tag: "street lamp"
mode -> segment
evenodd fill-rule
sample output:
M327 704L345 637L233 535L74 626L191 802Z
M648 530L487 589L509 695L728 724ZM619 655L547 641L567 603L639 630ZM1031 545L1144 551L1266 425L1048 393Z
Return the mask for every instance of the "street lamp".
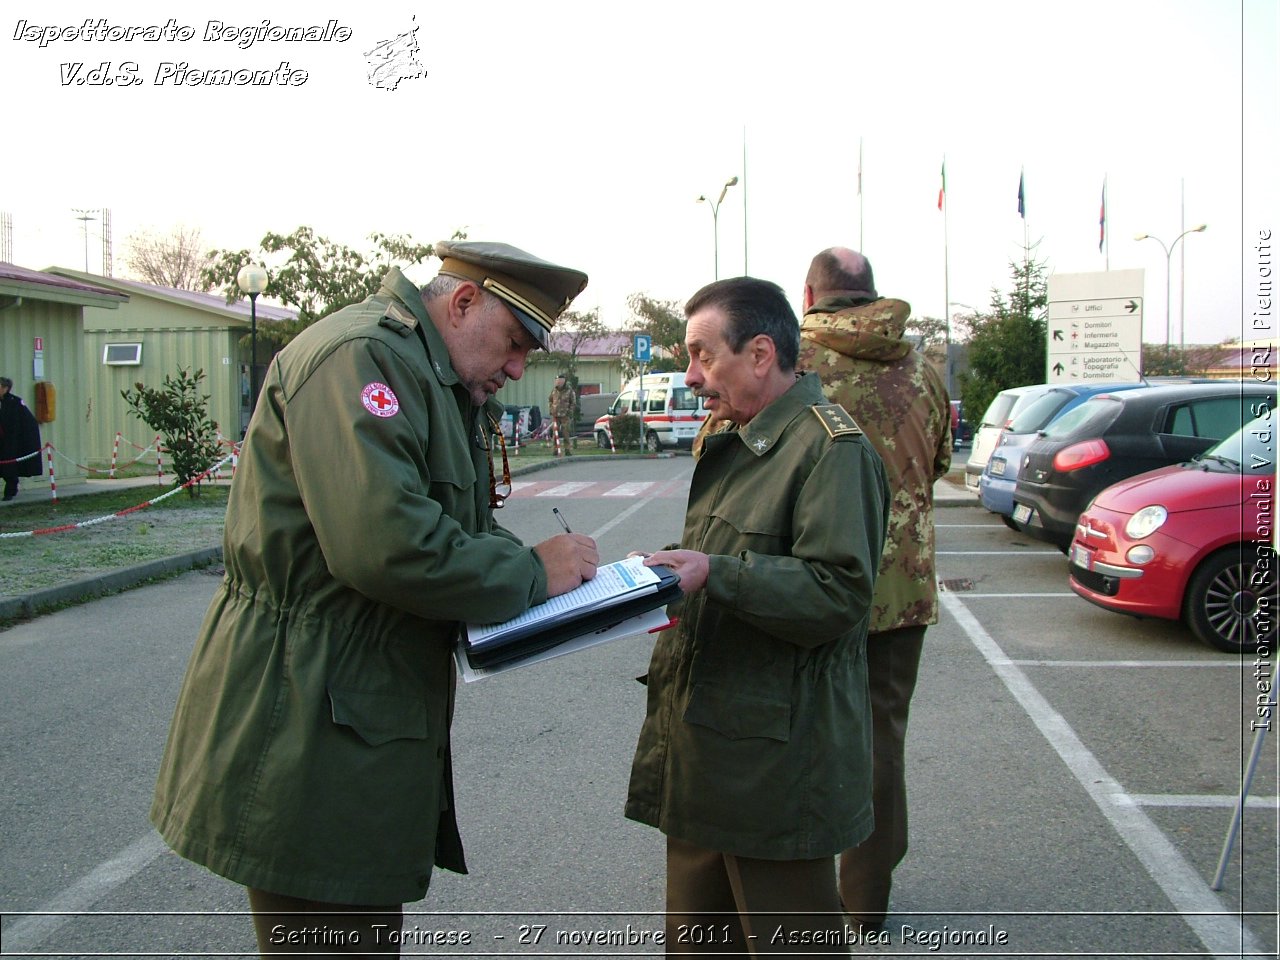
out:
M265 269L259 265L250 263L241 268L237 275L236 282L240 289L250 297L251 305L251 379L250 412L256 407L258 392L256 366L256 299L268 286L268 275Z
M704 202L710 205L713 216L714 271L714 279L718 280L718 210L726 195L728 188L738 183L738 177L734 175L726 181L717 200L713 202L709 201L705 195L701 195L697 198L697 202Z
M951 322L952 316L950 307L955 306L965 307L977 315L977 309L966 303L954 301L948 301L948 307L944 318L945 348L945 385L949 396L953 395L953 378L951 330Z
M1203 232L1208 225L1203 223L1181 233L1172 243L1167 246L1158 237L1145 233L1136 234L1134 240L1154 239L1160 244L1166 255L1166 351L1170 349L1171 333L1171 296L1170 287L1171 255L1178 242L1189 234ZM1185 319L1180 334L1180 349L1185 349Z

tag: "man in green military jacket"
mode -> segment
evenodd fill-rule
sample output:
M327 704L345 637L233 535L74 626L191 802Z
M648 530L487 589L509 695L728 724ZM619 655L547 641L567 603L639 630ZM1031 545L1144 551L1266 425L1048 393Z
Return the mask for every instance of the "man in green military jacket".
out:
M441 274L420 291L394 268L375 295L313 324L274 359L247 432L228 506L224 543L225 577L207 613L184 679L156 787L150 818L175 852L247 887L261 951L397 953L386 932L400 930L403 903L424 897L434 865L466 872L453 810L449 734L455 684L452 647L462 621L503 621L594 576L598 555L590 537L565 533L528 548L494 521L492 509L501 504L492 457L500 441L494 392L523 373L528 352L545 345L551 326L586 282L586 276L501 243L437 243ZM366 919L333 915L365 910Z
M881 460L842 407L825 402L817 376L794 374L800 330L782 289L766 281L744 277L712 283L686 304L689 365L686 380L725 428L707 435L693 475L681 548L653 553L645 563L665 563L679 575L684 596L671 612L679 622L659 635L648 672L648 705L633 764L625 815L658 828L667 836L667 950L782 952L840 949L845 943L832 856L862 840L872 830L870 732L864 641L887 515L887 493Z

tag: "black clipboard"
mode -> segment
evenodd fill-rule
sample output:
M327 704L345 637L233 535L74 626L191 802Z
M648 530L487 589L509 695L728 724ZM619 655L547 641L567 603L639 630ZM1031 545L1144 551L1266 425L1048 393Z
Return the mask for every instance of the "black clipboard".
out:
M542 652L572 639L610 628L626 620L672 602L682 596L679 577L663 564L649 567L659 578L656 589L642 592L635 596L622 596L617 603L583 612L570 611L553 620L528 625L511 631L500 638L489 641L481 648L472 647L464 636L463 650L469 662L475 667L488 668L519 658Z

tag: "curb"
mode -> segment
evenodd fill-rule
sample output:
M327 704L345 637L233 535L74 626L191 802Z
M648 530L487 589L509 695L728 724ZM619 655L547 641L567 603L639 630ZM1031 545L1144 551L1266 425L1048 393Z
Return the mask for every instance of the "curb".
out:
M0 622L35 617L49 608L93 599L128 589L145 581L206 566L221 560L223 548L219 545L123 568L16 597L0 599Z

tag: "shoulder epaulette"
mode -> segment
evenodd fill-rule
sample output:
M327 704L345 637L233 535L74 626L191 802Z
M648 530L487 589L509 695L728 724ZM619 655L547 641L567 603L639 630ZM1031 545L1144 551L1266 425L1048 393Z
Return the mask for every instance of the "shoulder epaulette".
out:
M851 415L838 403L816 404L811 408L832 439L844 436L860 436L863 432Z
M406 336L417 327L418 321L412 312L393 299L388 305L379 321L380 325L386 327Z

